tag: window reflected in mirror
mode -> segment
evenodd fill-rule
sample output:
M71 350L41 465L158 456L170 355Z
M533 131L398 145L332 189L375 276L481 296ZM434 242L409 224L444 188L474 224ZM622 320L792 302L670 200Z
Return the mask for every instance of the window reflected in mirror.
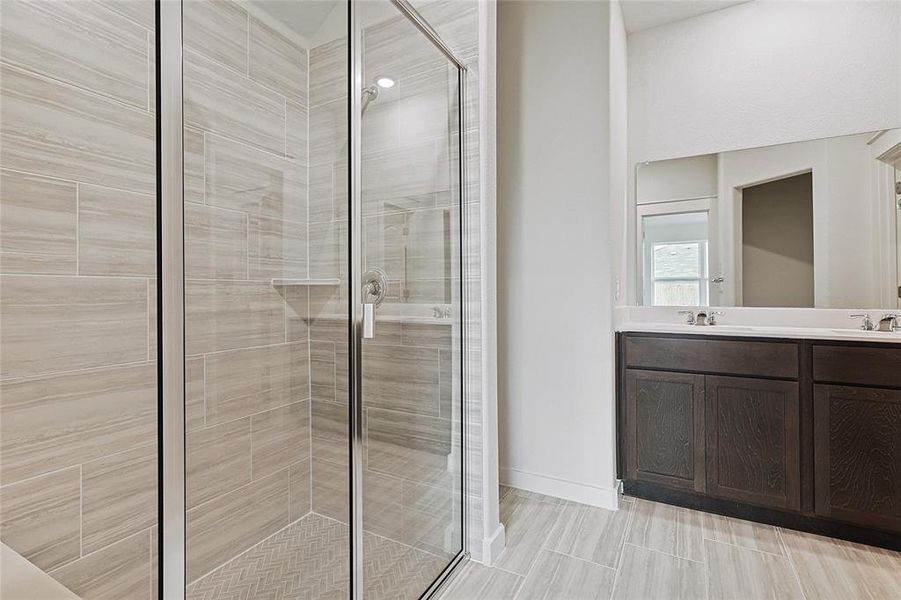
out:
M644 297L646 305L661 306L703 306L708 304L709 294L708 243L708 211L682 213L647 215L642 218L644 269Z

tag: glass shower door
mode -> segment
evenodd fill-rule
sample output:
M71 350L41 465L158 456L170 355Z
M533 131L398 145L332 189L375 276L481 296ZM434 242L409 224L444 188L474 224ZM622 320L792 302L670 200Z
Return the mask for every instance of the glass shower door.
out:
M362 22L360 189L358 226L362 228L360 267L361 302L375 308L371 338L364 322L361 358L363 595L367 598L416 598L423 594L462 550L463 529L462 510L461 314L460 69L413 21L386 2L387 16Z

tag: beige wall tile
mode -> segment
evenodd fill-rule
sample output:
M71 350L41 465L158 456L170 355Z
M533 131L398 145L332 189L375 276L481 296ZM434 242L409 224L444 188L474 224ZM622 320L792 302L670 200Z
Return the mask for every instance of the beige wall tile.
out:
M251 478L251 424L250 417L215 426L196 430L188 433L186 440L186 492L188 508L192 508L202 503L230 492L250 482Z
M308 123L308 119L309 109L304 105L287 99L286 104L286 153L287 157L304 165L308 163L308 142L309 138Z
M723 543L706 540L707 569L709 592L710 598L740 598L747 600L779 598L792 599L800 599L804 598L796 576L788 559L767 553L754 551Z
M347 258L346 254L347 240L347 226L346 221L336 221L335 222L309 224L309 269L311 278L332 278L347 279Z
M312 445L312 452L315 457L336 464L347 465L349 452L347 439L348 433L348 421L349 417L347 405L333 402L314 400L312 404L312 421L311 425Z
M346 36L318 46L310 50L310 67L309 80L310 106L316 106L339 99L347 95L347 80L348 74L346 65L347 49Z
M186 285L186 347L189 355L239 348L243 348L283 342L285 338L285 308L283 299L268 281L187 280Z
M155 196L135 193L83 184L78 185L78 264L79 274L108 276L113 275L137 275L156 276L156 252L157 232Z
M404 531L404 539L405 543L438 555L448 554L445 538L449 527L452 531L451 546L456 549L462 547L462 541L460 495L460 485L449 476L442 485L424 485L407 479L402 482L402 496Z
M202 204L205 202L205 140L203 131L185 127L183 133L184 155L184 197L186 202Z
M135 600L150 599L151 585L150 579L151 543L151 531L147 529L94 553L85 556L78 560L50 573L52 577L67 587L84 600L121 600L126 598Z
M311 459L309 458L295 464L290 467L290 520L294 521L303 517L311 511L312 507L311 503L312 499L312 476Z
M308 194L309 198L309 222L328 222L336 219L333 196L335 168L333 163L326 163L310 167L308 172L309 180Z
M208 57L243 74L247 72L247 60L248 16L246 11L236 3L229 0L189 0L183 4L183 37L185 46L203 54Z
M214 135L207 135L205 151L205 183L206 203L213 206L297 222L306 222L306 169L299 163Z
M311 390L311 396L314 400L336 402L335 380L335 347L333 342L310 341L310 350Z
M363 386L365 390L364 406L401 410L422 414L437 416L439 412L439 360L437 348L429 348L368 344L363 346Z
M249 215L249 250L248 255L249 279L294 278L306 278L308 273L307 258L307 224Z
M82 467L82 553L88 554L153 526L157 521L158 506L157 469L157 447L154 443L144 447L119 453L86 463Z
M205 423L204 370L204 357L188 357L185 362L186 378L185 418L187 431L192 431L203 427Z
M436 346L443 349L450 349L452 341L452 323L449 319L447 324L438 325L414 323L402 323L403 346L412 346L431 347Z
M188 49L184 55L184 116L185 124L204 130L225 135L261 149L283 155L285 151L285 107L283 98L254 82L237 76L234 72Z
M362 163L363 197L363 211L366 216L371 216L400 209L410 211L436 207L436 193L448 186L449 168L447 164L446 151L442 154L433 140L427 140L422 142L365 156ZM311 116L311 136L313 120ZM313 116L318 113L314 109Z
M313 105L309 113L309 147L308 162L310 166L326 164L331 164L341 159L347 159L347 144L348 138L347 121L348 113L346 100L341 99L318 105Z
M288 341L305 341L309 339L309 286L285 286L279 289L279 293L285 298L287 316L286 317L287 337Z
M149 71L146 29L112 11L99 3L71 2L39 2L13 1L2 4L2 53L5 62L34 70L49 77L72 84L141 108L147 108Z
M68 374L3 382L0 386L0 439L3 483L11 482L75 465L126 449L145 445L155 440L157 415L156 364L149 363L133 366L105 368Z
M295 40L289 38L252 16L250 20L249 77L254 80L298 103L307 105L308 71L308 62L307 51Z
M73 467L0 488L0 540L42 570L50 570L80 557L80 468Z
M7 275L0 278L0 317L4 325L0 377L9 378L80 369L97 366L146 360L148 349L147 285L144 279L85 278L58 276L40 277Z
M310 458L310 402L307 400L253 415L252 420L252 469L254 481L273 474L293 464Z
M363 471L363 504L366 509L363 516L364 521L363 526L365 531L393 540L404 541L404 514L402 502L402 495L398 493L402 488L403 480L368 470Z
M227 560L232 558L285 526L289 523L289 478L286 470L252 483L188 511L187 516L187 574L189 583Z
M369 408L365 412L365 425L364 438L367 468L383 473L410 479L427 484L434 484L443 480L447 472L447 457L451 450L451 429L449 421L428 416L397 411Z
M316 455L314 449L314 456L312 462L312 506L313 512L348 524L349 506L349 498L347 492L349 484L348 477L348 470L346 466L319 459Z
M1 116L4 124L0 141L0 164L9 169L150 194L155 193L156 168L154 117L145 110L133 109L118 103L61 83L39 77L4 64L0 76Z
M242 213L193 204L185 204L185 277L196 279L246 279L248 271L248 239L247 216Z
M206 355L206 421L209 426L309 399L309 357L307 343L302 342L244 349Z
M108 8L115 11L148 29L152 30L155 26L155 13L154 8L155 2L152 0L101 0L101 3Z
M76 274L76 259L77 193L76 184L4 170L0 172L0 254L0 272L12 273Z
M366 27L364 70L364 76L370 78L378 76L377 73L391 73L393 78L400 80L410 75L429 71L446 65L447 59L424 36L418 35L414 25L400 15Z

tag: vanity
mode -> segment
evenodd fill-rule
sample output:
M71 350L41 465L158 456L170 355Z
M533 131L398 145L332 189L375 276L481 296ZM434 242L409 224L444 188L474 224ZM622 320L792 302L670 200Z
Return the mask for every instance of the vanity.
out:
M846 329L718 326L702 327L673 324L634 323L621 325L617 334L617 471L628 495L901 550L901 334Z

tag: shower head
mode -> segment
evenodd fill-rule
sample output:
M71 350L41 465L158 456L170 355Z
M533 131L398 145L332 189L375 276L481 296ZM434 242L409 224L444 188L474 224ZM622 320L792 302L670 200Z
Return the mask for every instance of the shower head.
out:
M369 105L378 98L379 94L379 87L376 85L371 85L363 89L362 94L362 112L366 113L365 112Z

